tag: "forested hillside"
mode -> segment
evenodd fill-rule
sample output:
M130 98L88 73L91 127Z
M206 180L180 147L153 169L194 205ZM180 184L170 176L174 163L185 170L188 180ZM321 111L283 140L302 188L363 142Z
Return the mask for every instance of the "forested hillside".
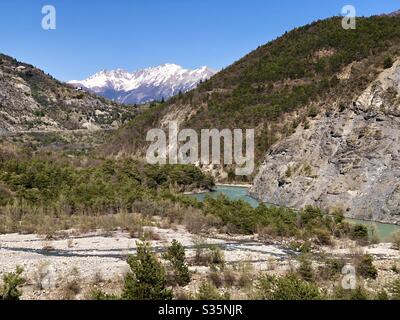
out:
M284 137L292 134L299 125L307 126L307 118L313 117L328 107L345 108L360 94L384 67L399 51L400 37L400 17L378 16L369 18L357 18L357 30L344 30L338 17L316 22L294 30L252 52L189 93L172 98L167 103L151 108L124 127L104 149L106 153L123 154L143 153L147 129L159 127L168 120L178 120L183 128L256 128L256 157L259 162L271 146Z

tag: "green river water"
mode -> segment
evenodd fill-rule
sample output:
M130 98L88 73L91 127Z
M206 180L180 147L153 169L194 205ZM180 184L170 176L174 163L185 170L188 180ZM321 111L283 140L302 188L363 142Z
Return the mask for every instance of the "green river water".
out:
M209 195L213 197L217 197L220 193L226 195L229 199L236 200L241 200L245 201L254 207L256 207L259 205L259 201L249 196L248 195L248 188L244 187L232 186L217 186L215 191L210 193L203 193L194 195L199 201L203 201L205 197ZM349 222L362 224L367 226L374 230L376 234L381 241L390 241L391 235L395 232L400 231L400 226L398 225L386 224L368 221L359 220L355 219L347 219Z

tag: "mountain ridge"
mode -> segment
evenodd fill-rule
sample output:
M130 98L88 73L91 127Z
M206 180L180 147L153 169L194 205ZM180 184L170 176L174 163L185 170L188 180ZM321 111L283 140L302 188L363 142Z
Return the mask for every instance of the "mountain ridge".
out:
M140 104L159 100L167 99L181 92L182 93L192 90L200 83L209 79L217 72L206 66L193 70L186 69L176 64L167 63L162 65L129 72L123 69L107 70L103 70L83 80L74 80L68 81L68 83L110 99L125 104Z

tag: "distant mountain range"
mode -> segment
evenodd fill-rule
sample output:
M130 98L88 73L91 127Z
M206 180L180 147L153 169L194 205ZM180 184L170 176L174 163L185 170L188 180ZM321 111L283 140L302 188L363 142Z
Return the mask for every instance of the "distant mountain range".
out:
M400 10L398 10L393 12L389 14L388 15L388 16L393 17L395 17L400 16Z
M160 66L143 69L131 73L123 69L119 69L108 71L102 71L84 80L77 80L69 81L68 83L88 91L123 104L139 104L158 100L167 99L181 92L183 93L195 88L199 83L208 79L217 72L207 67L203 67L195 70L189 70L175 64L165 64Z

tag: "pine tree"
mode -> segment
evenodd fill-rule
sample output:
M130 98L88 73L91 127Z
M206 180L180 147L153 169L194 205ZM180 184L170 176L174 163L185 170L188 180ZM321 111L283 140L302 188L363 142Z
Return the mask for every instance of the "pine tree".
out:
M128 263L131 269L125 279L125 284L122 298L128 300L172 300L172 291L166 287L166 280L165 269L158 260L148 243L137 243L137 254L128 258Z
M163 256L163 258L169 261L173 269L176 281L179 286L184 286L190 283L190 273L186 261L185 252L184 248L180 242L173 240L171 245Z
M308 257L304 255L302 255L299 260L300 260L300 265L298 271L299 275L303 278L302 279L308 282L312 282L314 279L314 274L312 266L312 263Z

